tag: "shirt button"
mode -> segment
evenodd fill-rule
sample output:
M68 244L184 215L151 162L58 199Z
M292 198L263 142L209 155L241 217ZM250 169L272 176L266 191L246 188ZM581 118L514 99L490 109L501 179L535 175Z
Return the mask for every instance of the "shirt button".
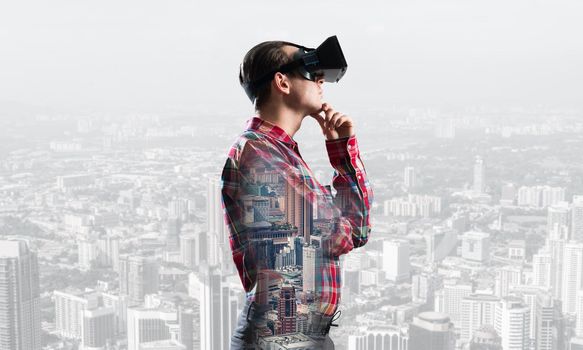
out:
M352 147L351 145L348 145L348 148L349 150L353 148Z

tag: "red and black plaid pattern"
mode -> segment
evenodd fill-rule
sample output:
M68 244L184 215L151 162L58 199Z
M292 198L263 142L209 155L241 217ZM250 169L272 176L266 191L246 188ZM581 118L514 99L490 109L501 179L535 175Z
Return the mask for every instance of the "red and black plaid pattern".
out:
M318 219L324 218L330 222L329 228L317 234L321 243L317 257L315 302L310 308L330 316L336 311L340 298L340 277L339 256L365 244L368 240L371 228L370 210L373 199L373 192L361 159L357 141L355 136L325 142L331 165L334 169L332 185L336 191L335 196L317 181L312 172L301 156L296 142L281 128L258 117L248 119L246 131L239 135L230 149L222 174L222 204L229 233L229 238L234 262L237 268L244 288L251 299L255 297L253 290L258 281L259 275L268 276L278 275L276 271L269 269L269 264L255 251L254 238L248 226L251 219L245 211L244 199L258 195L258 174L268 171L277 173L288 188L292 188L312 205L317 207Z

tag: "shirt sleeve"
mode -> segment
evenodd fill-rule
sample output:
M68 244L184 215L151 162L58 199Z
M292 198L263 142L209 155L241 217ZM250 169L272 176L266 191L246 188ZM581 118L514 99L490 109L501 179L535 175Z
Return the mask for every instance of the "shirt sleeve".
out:
M241 202L241 198L245 193L245 187L242 181L244 180L240 172L238 161L230 154L225 163L221 176L221 199L224 215L224 219L229 235L229 240L233 259L237 269L244 288L246 292L250 292L255 286L257 278L257 263L253 245L249 238L247 227L244 222L243 204Z
M335 169L332 184L336 191L336 195L334 198L334 203L341 211L341 217L347 221L341 224L349 225L354 247L360 247L367 243L371 229L370 211L374 196L372 188L368 179L364 165L361 159L357 140L355 135L349 137L332 140L326 140L326 147L331 165Z

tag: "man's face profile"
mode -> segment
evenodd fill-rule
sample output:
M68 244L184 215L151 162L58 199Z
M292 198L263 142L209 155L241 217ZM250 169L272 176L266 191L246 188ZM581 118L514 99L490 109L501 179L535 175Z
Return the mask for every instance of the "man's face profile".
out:
M303 111L306 115L317 112L322 108L323 88L324 79L320 76L317 81L312 81L305 78L297 72L296 74L286 74L290 87L288 98L290 105L296 109ZM286 45L281 48L292 59L294 56L300 49L290 45ZM273 89L278 87L272 86Z

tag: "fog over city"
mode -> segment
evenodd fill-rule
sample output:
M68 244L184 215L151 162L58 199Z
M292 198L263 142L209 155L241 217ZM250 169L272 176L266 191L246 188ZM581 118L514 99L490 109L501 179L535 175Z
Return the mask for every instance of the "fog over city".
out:
M370 210L371 229L367 243L340 257L342 315L329 333L337 349L413 350L433 348L440 350L583 349L583 78L582 1L489 1L300 1L278 4L265 0L247 2L30 0L0 3L0 349L172 350L227 349L246 296L233 259L223 205L224 169L230 147L256 114L238 81L239 66L247 50L264 40L285 40L315 48L330 35L337 35L348 63L348 71L338 84L324 84L324 100L354 120L358 151L374 196ZM318 263L315 255L331 225L324 210L297 200L285 175L267 167L255 171L251 197L245 199L245 223L252 227L271 271L287 281L270 284L262 298L269 306L257 349L311 348L309 329ZM338 197L338 164L334 165L318 123L308 116L293 137L314 178Z

